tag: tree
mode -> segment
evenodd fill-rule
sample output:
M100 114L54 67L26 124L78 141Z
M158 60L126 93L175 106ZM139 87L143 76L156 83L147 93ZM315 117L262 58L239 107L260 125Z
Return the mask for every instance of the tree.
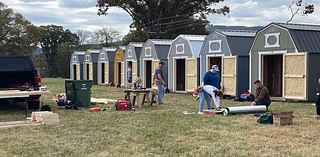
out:
M131 42L143 42L147 41L148 37L148 35L144 32L137 30L139 31L134 30L130 30L130 31L122 40L122 45L127 45Z
M102 29L95 31L94 35L92 36L94 37L92 37L95 42L96 43L100 44L104 44L104 46L109 47L107 46L111 46L111 44L120 40L121 38L120 33L112 28L111 27L107 27L103 26Z
M308 15L313 13L314 11L314 5L312 4L303 4L303 0L293 0L289 6L288 8L291 14L290 19L285 23L287 23L291 22L296 15L297 14L301 11L302 8L303 10L302 15Z
M90 32L82 30L78 30L77 32L76 30L76 33L79 38L79 44L82 45L86 44L87 43L90 36Z
M20 14L19 13L15 13L10 9L2 3L0 1L0 51L5 55L31 55L33 51L37 44L38 40L40 36L40 32L39 28L33 25Z
M76 34L71 33L69 30L64 30L62 26L49 25L47 26L40 26L41 28L41 34L40 43L41 47L46 59L48 67L48 76L53 77L60 76L58 75L59 73L58 68L61 63L58 63L59 59L58 61L59 46L66 47L69 51L70 49L68 48L72 45L78 45L79 41L79 39ZM65 58L70 58L65 56L70 55L70 50L69 53L64 55ZM69 60L67 64L68 67Z
M216 3L222 2L224 0L135 0L137 1L129 0L98 0L97 3L98 11L98 15L107 15L107 12L110 7L120 7L125 11L132 17L133 21L131 28L135 29L135 31L148 34L148 38L173 38L180 34L185 33L194 33L201 34L206 33L205 27L208 22L206 16L211 13L226 14L229 12L229 7L225 6L222 8L217 8L219 9L212 8L212 5ZM198 18L194 18L194 15L198 15Z

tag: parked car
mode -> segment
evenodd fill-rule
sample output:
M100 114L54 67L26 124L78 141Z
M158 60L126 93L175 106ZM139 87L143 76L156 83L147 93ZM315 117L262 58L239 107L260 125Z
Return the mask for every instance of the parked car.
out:
M25 56L11 56L9 57L0 57L0 91L2 92L9 93L15 90L15 95L10 96L0 97L1 102L2 101L19 102L23 102L27 101L29 109L38 109L40 106L40 101L39 101L41 94L31 96L27 98L19 98L19 92L32 91L38 90L41 86L41 77L40 73L36 69L32 61L29 57Z

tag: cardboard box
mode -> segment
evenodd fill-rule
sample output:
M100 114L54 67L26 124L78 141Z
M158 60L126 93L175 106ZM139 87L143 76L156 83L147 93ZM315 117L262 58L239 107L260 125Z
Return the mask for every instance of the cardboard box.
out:
M272 111L273 117L273 124L276 125L292 125L293 123L293 119L292 121L293 115L293 111L282 112L280 111L274 111L273 113Z

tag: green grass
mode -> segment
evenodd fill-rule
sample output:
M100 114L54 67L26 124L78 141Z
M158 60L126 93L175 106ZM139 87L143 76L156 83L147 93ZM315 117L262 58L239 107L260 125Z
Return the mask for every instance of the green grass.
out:
M294 124L290 126L261 125L256 123L257 118L251 114L235 115L225 117L221 115L212 116L194 115L184 115L181 111L196 112L198 108L197 103L191 95L181 94L171 94L165 95L165 103L163 107L146 106L130 112L121 112L110 110L98 113L91 113L85 108L78 110L70 110L58 109L52 99L57 94L64 92L64 79L44 79L43 81L51 92L42 97L44 103L52 106L53 110L59 114L62 125L44 125L28 127L19 127L0 130L0 156L36 156L53 157L60 156L85 157L126 156L298 156L319 156L320 152L319 148L320 144L319 136L320 122L314 119L314 106L307 103L297 103L273 102L270 110L294 111ZM115 99L123 96L122 89L110 88L103 86L93 86L92 91L94 97ZM12 119L16 120L24 118L24 109L16 109L9 112L1 110L0 121ZM222 100L222 106L244 105L247 103L241 103L230 100Z

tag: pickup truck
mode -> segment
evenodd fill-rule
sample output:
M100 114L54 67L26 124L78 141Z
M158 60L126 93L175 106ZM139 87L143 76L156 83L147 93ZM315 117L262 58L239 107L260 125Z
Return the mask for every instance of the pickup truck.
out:
M28 103L28 109L37 109L41 106L39 101L41 94L32 95L28 95L28 97L23 97L21 93L26 93L26 91L38 91L41 86L41 78L40 74L36 69L32 61L29 57L25 56L13 56L7 57L0 57L0 92L7 94L5 97L0 95L0 102L20 102L22 101ZM7 95L11 92L15 94Z

